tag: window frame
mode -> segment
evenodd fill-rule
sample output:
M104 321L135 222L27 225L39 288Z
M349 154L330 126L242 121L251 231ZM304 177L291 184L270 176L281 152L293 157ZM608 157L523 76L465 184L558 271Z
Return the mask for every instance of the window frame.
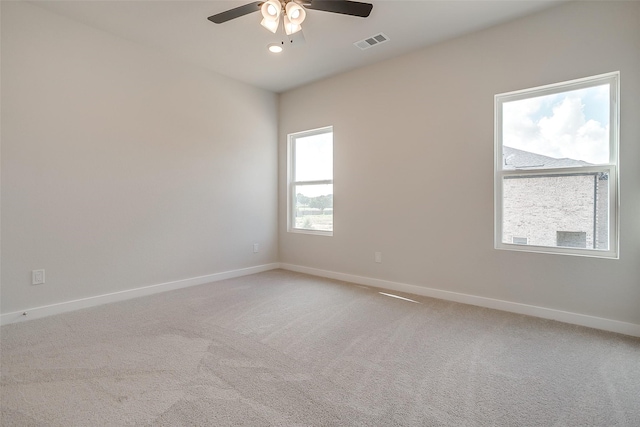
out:
M288 134L287 149L287 158L288 162L287 173L287 232L296 233L327 236L333 236L335 226L333 222L331 231L321 230L313 230L295 227L295 202L296 198L295 189L297 185L333 185L334 181L332 172L332 179L326 180L294 181L293 178L295 177L296 139L329 133L332 133L332 146L333 144L333 126L326 126L324 127Z
M498 94L494 96L494 232L494 249L503 250L567 255L619 259L619 110L620 88L620 71L614 72L527 89ZM609 164L541 169L503 169L503 162L502 107L504 103L598 86L609 83L610 107L609 116ZM503 183L505 177L537 176L550 174L565 175L590 172L604 172L609 174L608 182L609 198L608 212L609 216L609 249L578 248L526 245L503 242Z

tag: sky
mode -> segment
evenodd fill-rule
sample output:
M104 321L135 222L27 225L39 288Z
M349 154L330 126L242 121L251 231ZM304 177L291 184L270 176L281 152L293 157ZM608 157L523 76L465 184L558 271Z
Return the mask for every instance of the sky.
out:
M556 158L570 158L596 164L609 164L609 84L588 88L503 103L503 145L518 149Z
M323 180L333 180L333 133L324 133L322 134L309 136L296 139L296 148L295 152L296 172L295 180L300 181ZM321 195L333 194L333 185L313 185L311 186L298 186L296 192L301 192L307 196L314 197Z

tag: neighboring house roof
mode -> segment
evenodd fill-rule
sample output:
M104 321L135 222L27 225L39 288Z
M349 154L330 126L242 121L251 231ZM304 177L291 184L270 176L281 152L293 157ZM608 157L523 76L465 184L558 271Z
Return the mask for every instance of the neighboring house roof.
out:
M505 146L503 146L503 161L504 169L524 169L547 168L560 168L565 167L588 166L592 164L584 161L567 158L563 158L559 159L533 153Z

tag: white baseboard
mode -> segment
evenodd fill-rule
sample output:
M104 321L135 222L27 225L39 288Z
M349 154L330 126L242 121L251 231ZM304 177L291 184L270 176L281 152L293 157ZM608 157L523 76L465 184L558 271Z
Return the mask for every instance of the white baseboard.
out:
M548 319L632 336L640 337L640 325L559 310L524 304L454 292L425 287L330 271L296 265L281 263L280 268L292 271L349 282L372 287L391 290L483 307Z
M143 287L70 301L13 312L0 315L0 325L41 318L52 315L153 294L254 274L278 268L378 288L424 296L537 317L633 336L640 337L640 325L575 313L501 300L419 286L313 268L285 263L273 263L246 268Z
M70 301L27 309L0 315L0 325L35 319L105 304L154 294L223 280L262 272L279 268L280 263L272 263L252 267L223 272L192 278L143 287L74 300Z

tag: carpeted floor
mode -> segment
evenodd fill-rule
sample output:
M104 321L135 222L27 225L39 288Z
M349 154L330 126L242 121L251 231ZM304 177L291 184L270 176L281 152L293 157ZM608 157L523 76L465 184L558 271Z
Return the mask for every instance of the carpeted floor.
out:
M278 270L1 327L1 426L413 426L640 426L640 339L555 322L417 296L400 295L415 302L383 295L375 289Z

